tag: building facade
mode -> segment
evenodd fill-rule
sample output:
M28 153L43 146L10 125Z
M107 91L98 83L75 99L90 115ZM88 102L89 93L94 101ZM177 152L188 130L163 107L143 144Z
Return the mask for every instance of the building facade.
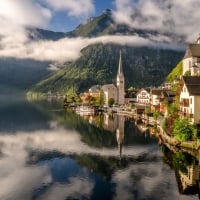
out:
M142 88L144 89L139 90L137 94L136 93L137 98L137 102L143 104L149 104L150 102L150 90L146 89Z
M189 72L191 76L195 76L200 75L200 35L194 44L189 44L186 50L185 56L184 57L182 61L183 63L183 72L182 74L183 76L187 73L185 72Z
M111 98L114 99L114 102L117 102L117 97L118 99L117 94L117 89L115 85L113 84L107 84L102 86L102 90L104 94L104 104L105 106L109 106L109 101Z
M198 76L183 76L182 80L183 82L183 84L180 95L180 109L181 115L182 117L186 117L190 119L192 123L200 123L200 77Z

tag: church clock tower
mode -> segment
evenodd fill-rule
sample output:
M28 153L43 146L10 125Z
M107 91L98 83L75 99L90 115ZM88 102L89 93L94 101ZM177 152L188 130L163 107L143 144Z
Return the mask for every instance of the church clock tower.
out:
M117 103L120 105L124 104L124 99L125 93L124 84L125 86L124 82L125 82L122 66L122 64L121 51L120 52L119 63L117 77Z

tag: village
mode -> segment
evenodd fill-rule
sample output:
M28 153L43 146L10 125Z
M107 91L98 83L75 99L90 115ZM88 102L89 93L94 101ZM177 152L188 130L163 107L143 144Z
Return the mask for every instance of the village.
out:
M169 141L173 141L173 143L177 144L179 139L181 141L190 141L195 140L196 148L198 148L198 133L199 131L198 126L200 122L200 37L198 37L195 43L189 44L182 60L182 72L181 76L177 77L171 82L164 82L161 86L136 89L132 87L125 91L125 79L122 64L122 54L120 51L118 70L116 80L116 84L95 85L90 87L90 89L81 94L78 102L82 104L76 108L76 112L95 112L91 107L98 106L98 109L112 113L117 112L117 113L136 117L136 119L141 119L145 123L149 123L149 119L155 118L150 122L160 126L163 133L161 137L169 143ZM179 124L183 123L190 131L183 137L184 133L183 132L178 136L178 140L172 140L170 136L174 136L173 131L174 122L178 119L177 126L182 126ZM76 101L77 100L70 101L65 99L65 104ZM195 127L195 139L194 136L194 125Z

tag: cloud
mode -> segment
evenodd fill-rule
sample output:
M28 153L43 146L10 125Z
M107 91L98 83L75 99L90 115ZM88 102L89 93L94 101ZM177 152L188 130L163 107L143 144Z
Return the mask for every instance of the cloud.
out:
M183 48L178 45L174 44L169 44L170 39L166 37L160 36L151 39L144 38L137 36L101 36L103 37L91 38L67 38L61 39L57 41L32 41L26 42L26 40L21 42L17 42L12 40L8 40L8 38L4 38L1 43L2 48L0 50L0 57L6 57L25 58L38 60L43 61L55 61L61 62L74 60L81 56L80 50L85 47L92 44L101 43L105 44L109 43L113 43L121 45L138 46L149 46L162 48L173 49L178 49ZM167 42L161 42L165 40Z
M38 26L36 27L44 26L48 21L51 17L51 13L48 9L41 6L40 4L36 3L32 0L26 1L28 0L14 0L16 1L10 0L1 0L0 3L0 17L1 21L5 21L8 22L7 26L3 27L6 28L12 26L13 24L25 26ZM17 33L12 33L15 34Z
M122 171L118 171L114 173L112 177L112 182L116 183L116 191L115 200L120 200L122 196L124 200L133 199L179 199L180 195L177 190L177 186L175 177L173 173L168 166L164 165L161 161L154 163L156 162L151 161L147 163L136 163L130 166ZM166 188L166 184L168 185Z
M70 15L80 17L94 12L93 0L82 1L78 0L61 1L63 0L36 0L38 1L30 0L31 1L23 0L0 0L0 26L5 28L0 29L0 57L13 57L21 59L33 59L41 61L48 61L57 62L72 61L81 56L80 50L91 44L100 43L106 44L109 43L113 43L121 45L138 46L151 46L160 48L175 49L183 48L173 42L170 37L161 35L153 36L151 35L147 38L143 38L136 35L134 36L106 36L94 38L66 38L56 41L42 41L44 40L34 41L30 40L26 27L28 26L35 27L42 27L47 26L52 17L54 11L64 10ZM148 0L146 1L142 0L137 2L130 0L116 0L116 10L114 13L115 19L119 22L124 22L132 26L143 28L148 28L154 30L156 29L161 30L165 29L169 30L176 29L171 25L170 16L173 15L161 10L168 6L173 10L169 5L169 3L161 3L161 0ZM173 5L182 5L182 7L187 7L175 1L174 1ZM177 26L177 32L185 33L180 28L180 31ZM196 13L192 18L193 19L195 15L197 19L199 17ZM46 2L45 7L41 2L45 2ZM131 19L134 14L135 16L134 20ZM188 0L185 5L189 6ZM165 27L163 24L165 21Z
M13 135L2 132L0 136L0 152L2 152L2 156L0 158L0 199L14 199L18 200L25 199L29 200L33 198L34 193L45 186L45 189L37 199L63 199L67 197L75 197L79 199L84 196L89 199L95 186L94 180L90 175L90 171L85 169L81 168L76 175L70 174L66 182L60 182L54 178L55 174L52 172L54 165L52 160L45 161L38 164L27 164L27 162L30 158L30 152L60 152L67 155L69 154L82 155L83 153L88 154L92 154L102 156L113 156L118 157L117 141L116 144L116 148L110 149L106 148L98 149L93 148L83 143L81 139L80 134L75 131L64 129L64 127L58 125L55 121L50 122L51 130L41 130L30 132L17 132ZM127 155L134 157L141 157L145 152L148 153L156 146L148 145L143 146L136 146L123 148L123 152ZM157 153L152 152L150 157L153 155L157 155ZM67 166L71 168L70 164L66 161ZM66 170L65 167L60 170ZM60 163L63 161L55 161Z
M95 7L92 0L69 0L65 1L61 0L45 0L45 2L49 4L51 8L52 8L57 11L65 11L67 12L69 16L78 17L88 17L92 14L94 14L95 8Z
M167 1L159 0L115 0L115 7L114 16L115 20L119 23L125 23L132 27L137 28L153 30L158 30L162 32L172 33L172 34L176 33L180 36L184 36L187 42L193 42L194 38L198 36L199 30L197 27L200 27L200 14L199 16L200 0L187 0L183 1L175 0L165 0Z

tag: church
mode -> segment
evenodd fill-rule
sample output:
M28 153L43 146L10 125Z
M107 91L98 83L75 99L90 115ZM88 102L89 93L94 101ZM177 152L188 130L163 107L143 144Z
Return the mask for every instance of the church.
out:
M102 86L102 88L104 95L104 102L107 107L109 104L109 99L114 99L114 104L123 105L125 102L125 80L122 65L122 57L121 52L120 50L119 61L118 70L116 78L116 85L112 84L107 84Z

